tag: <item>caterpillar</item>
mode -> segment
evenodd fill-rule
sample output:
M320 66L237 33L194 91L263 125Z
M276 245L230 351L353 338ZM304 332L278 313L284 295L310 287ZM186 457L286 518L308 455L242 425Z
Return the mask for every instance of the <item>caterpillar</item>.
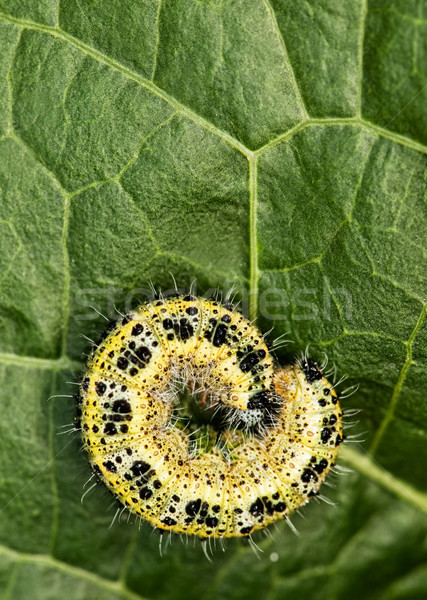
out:
M83 443L93 470L122 504L157 528L204 538L246 536L289 514L314 496L334 463L342 436L342 415L334 386L325 378L315 362L305 358L295 364L281 368L276 366L268 347L259 330L229 304L190 295L180 295L172 298L159 298L143 305L110 325L89 358L80 386L78 415ZM209 416L208 422L199 424L199 439L195 434L190 411L183 415L177 398L181 394L187 408L193 403L201 414Z

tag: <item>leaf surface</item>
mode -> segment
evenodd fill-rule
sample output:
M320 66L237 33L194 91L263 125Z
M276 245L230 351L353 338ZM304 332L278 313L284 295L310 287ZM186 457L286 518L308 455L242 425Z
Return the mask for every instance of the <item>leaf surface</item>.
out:
M424 0L293 1L287 0L105 0L101 2L0 0L0 397L2 416L0 423L0 588L4 598L130 599L235 598L360 598L390 600L422 598L427 594L426 546L427 520L426 288L427 72L427 6ZM158 534L131 519L115 518L116 506L106 490L87 481L91 475L76 433L67 434L74 415L73 394L92 339L99 335L106 323L91 305L109 318L148 298L151 283L164 291L173 288L172 274L178 286L203 294L218 288L226 294L234 283L243 308L273 338L285 333L290 342L277 353L281 363L289 362L309 344L309 354L321 362L324 355L358 392L343 402L344 408L361 409L354 431L359 442L345 444L338 464L352 466L351 474L332 476L324 493L336 506L313 502L292 520L300 536L296 537L283 521L269 536L254 535L261 559L244 540L228 540L225 553L212 547L213 563L208 563L200 545L164 536L161 558Z

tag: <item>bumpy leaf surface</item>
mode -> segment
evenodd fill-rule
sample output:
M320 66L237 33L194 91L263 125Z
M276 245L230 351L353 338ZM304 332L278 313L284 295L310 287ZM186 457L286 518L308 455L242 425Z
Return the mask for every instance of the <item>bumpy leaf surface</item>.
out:
M426 379L427 2L423 0L105 0L0 0L0 556L0 591L4 599L101 599L330 598L398 600L426 597L427 426ZM216 287L225 292L234 284L246 310L272 338L285 333L290 342L278 351L279 360L286 363L309 344L309 354L321 361L324 353L349 385L359 384L358 393L343 401L344 408L360 408L355 441L343 446L340 465L351 465L352 473L333 477L324 493L336 506L314 502L293 518L299 538L282 521L270 536L254 535L261 558L241 539L212 547L213 563L207 562L200 544L163 537L163 557L159 556L159 535L123 515L110 526L117 508L110 495L97 485L80 501L90 473L77 433L66 434L75 411L72 395L92 339L106 324L90 305L109 317L146 298L150 283L166 291L173 286L171 273L180 287L203 293Z

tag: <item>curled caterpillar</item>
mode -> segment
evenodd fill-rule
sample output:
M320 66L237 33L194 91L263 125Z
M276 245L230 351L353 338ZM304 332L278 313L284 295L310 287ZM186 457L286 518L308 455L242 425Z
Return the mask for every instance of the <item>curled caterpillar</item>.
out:
M342 436L341 413L336 392L314 362L304 359L295 365L277 369L262 335L254 326L228 304L188 295L153 301L142 306L110 326L91 356L81 383L79 415L84 446L93 470L123 504L158 528L195 535L201 538L246 536L295 510L315 495L334 462ZM191 419L181 415L176 392L183 385L201 412L210 416L209 422L199 426L205 435L203 444L194 441Z

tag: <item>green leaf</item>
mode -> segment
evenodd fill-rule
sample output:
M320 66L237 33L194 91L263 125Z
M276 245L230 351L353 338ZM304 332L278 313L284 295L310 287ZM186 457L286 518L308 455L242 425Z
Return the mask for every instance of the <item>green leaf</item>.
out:
M390 600L425 598L427 592L427 482L426 323L427 131L427 4L422 0L298 0L150 0L58 1L0 0L0 431L0 590L6 599L169 598L360 598ZM244 310L273 338L284 333L291 341L277 353L279 362L288 363L309 344L309 354L321 362L325 353L347 385L359 384L358 392L343 402L344 408L359 409L355 443L344 445L338 464L352 466L351 474L331 476L324 493L336 506L313 502L293 519L298 537L281 521L269 537L255 535L261 559L244 540L231 540L212 548L213 562L207 562L200 544L165 536L161 558L158 533L126 516L113 520L117 506L102 485L91 489L80 503L90 471L76 433L67 434L74 415L73 394L90 345L87 339L100 334L106 322L90 305L109 318L146 298L151 284L166 291L173 287L172 274L180 287L206 293L215 288L227 293L234 284Z

